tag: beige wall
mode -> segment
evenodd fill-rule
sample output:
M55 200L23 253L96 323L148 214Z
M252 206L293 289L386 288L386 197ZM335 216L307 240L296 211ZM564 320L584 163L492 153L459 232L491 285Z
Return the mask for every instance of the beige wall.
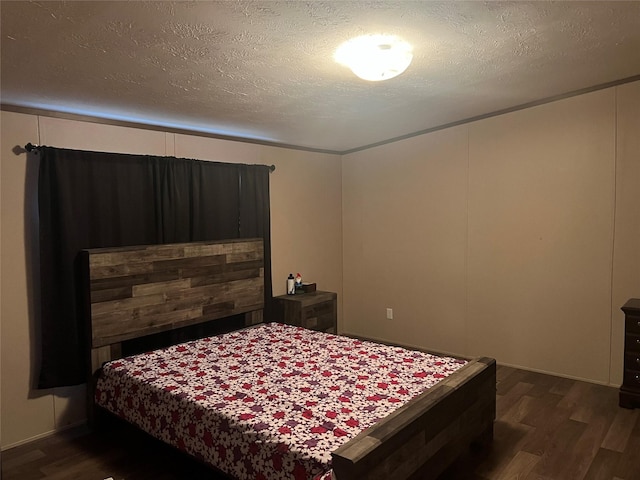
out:
M42 434L55 428L54 403L50 392L39 392L31 390L32 380L35 373L36 351L34 328L32 318L34 306L28 293L32 287L31 269L34 261L32 245L26 245L27 240L31 242L34 229L29 226L34 218L34 197L26 195L25 184L33 185L36 180L30 168L28 175L25 155L17 156L11 151L15 146L38 141L37 117L24 115L1 113L0 179L2 184L1 209L2 236L1 245L2 269L0 325L1 354L0 391L1 395L0 430L3 446L10 443Z
M340 157L215 139L2 112L0 158L1 254L1 441L3 449L84 420L83 387L34 391L38 349L33 296L37 283L36 204L37 158L13 153L12 148L32 142L70 148L166 155L222 161L277 165L271 180L272 250L274 295L283 294L286 274L298 271L324 289L339 292L339 330L455 354L494 356L499 362L618 386L622 377L622 317L619 307L631 296L640 296L640 81L420 136ZM393 308L394 320L386 320L386 308Z
M622 319L618 308L629 296L640 296L640 162L638 132L640 128L640 81L507 114L343 156L344 312L342 331L458 354L492 356L502 363L616 386L621 383ZM386 308L394 308L394 320L386 320Z
M308 281L316 281L321 289L338 292L340 322L342 291L341 168L339 156L161 132L5 112L1 112L2 143L0 153L2 228L1 246L2 250L0 339L1 343L1 443L3 449L83 421L85 417L84 386L71 387L40 391L33 388L37 372L38 339L33 289L37 288L37 233L37 156L13 153L12 148L31 142L65 148L174 156L241 163L277 165L270 179L271 200L273 295L285 294L285 277L290 271L301 272Z
M609 381L610 310L615 166L615 90L609 89L474 123L469 128L468 288L467 298L469 355L489 354L504 363L605 383Z
M616 202L613 259L611 348L611 382L617 386L622 382L624 334L624 316L619 307L630 298L640 298L640 82L636 82L616 87L617 128L616 133Z
M467 127L462 126L351 154L343 158L344 307L343 331L413 345L418 345L444 352L464 352L466 348L464 331L466 327L465 302L466 277L467 181ZM394 320L386 320L386 308L392 308Z

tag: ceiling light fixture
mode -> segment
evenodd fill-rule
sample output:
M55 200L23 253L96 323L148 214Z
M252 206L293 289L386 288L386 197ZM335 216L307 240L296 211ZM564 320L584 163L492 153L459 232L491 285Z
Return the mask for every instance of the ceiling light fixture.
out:
M376 34L360 36L345 42L339 46L334 55L334 59L339 63L349 67L355 75L365 80L372 81L378 81L390 79L403 73L411 63L413 55L411 46L397 36Z

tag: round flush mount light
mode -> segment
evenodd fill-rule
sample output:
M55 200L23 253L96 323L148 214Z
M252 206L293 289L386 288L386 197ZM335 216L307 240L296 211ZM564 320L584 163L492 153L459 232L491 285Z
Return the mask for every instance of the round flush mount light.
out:
M334 59L339 63L349 67L355 75L365 80L372 81L379 81L393 78L404 72L411 63L413 56L411 45L396 36L376 34L360 36L345 42L339 46L334 55Z

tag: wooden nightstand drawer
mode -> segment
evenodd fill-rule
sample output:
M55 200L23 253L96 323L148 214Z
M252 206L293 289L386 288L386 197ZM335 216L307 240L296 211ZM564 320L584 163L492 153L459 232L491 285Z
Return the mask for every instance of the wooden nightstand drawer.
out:
M640 371L625 370L624 374L623 385L628 388L636 389L640 388Z
M308 317L302 321L302 326L310 329L332 333L335 333L335 324L333 315L329 315L317 316Z
M303 308L302 317L304 319L309 319L315 317L328 316L326 315L332 316L334 312L335 307L335 303L332 299L332 301L328 301L317 304L306 306L308 307Z
M625 331L628 333L636 333L640 336L640 316L634 316L628 315L625 320Z
M306 328L333 333L335 333L336 303L334 300L324 302L307 306L302 310L302 326Z
M627 333L625 336L625 352L628 353L636 352L640 353L640 334L633 334Z
M337 333L337 294L332 292L317 291L308 293L292 295L284 295L275 297L277 308L278 318L275 320L288 324L325 332L330 333Z
M625 370L633 370L640 371L640 353L626 353L625 355L624 366Z

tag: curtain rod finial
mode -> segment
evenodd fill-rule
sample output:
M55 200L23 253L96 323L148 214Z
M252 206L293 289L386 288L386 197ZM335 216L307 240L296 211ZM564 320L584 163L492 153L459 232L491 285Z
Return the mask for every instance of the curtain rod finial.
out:
M276 166L272 164L272 165L269 166L269 168L270 172L274 172L276 168Z
M36 144L32 144L31 142L28 142L24 147L27 152L33 152L33 151L38 149L40 147Z

